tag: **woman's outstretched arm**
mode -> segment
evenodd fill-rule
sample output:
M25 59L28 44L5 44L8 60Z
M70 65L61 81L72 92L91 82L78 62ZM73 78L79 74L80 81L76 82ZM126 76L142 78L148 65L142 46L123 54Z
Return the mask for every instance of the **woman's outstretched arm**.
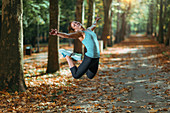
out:
M79 31L72 33L66 33L58 32L58 30L56 29L50 29L52 30L48 33L51 35L56 35L62 38L66 38L79 39L81 37L83 37L82 33L83 32Z
M97 15L96 19L95 17L95 21L90 27L86 28L89 29L93 31L96 27L97 23L97 22L102 18Z

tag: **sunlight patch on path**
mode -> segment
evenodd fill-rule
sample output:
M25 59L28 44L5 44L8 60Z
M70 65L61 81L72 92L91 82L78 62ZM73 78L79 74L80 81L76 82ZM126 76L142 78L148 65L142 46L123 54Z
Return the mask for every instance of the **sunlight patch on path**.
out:
M129 81L126 83L124 84L132 84L144 82L150 81L147 79L145 80L139 80L133 81Z
M109 54L107 53L114 54L124 54L131 53L135 53L140 49L142 48L123 48L117 47L119 48L108 48L105 52L104 50L103 54Z

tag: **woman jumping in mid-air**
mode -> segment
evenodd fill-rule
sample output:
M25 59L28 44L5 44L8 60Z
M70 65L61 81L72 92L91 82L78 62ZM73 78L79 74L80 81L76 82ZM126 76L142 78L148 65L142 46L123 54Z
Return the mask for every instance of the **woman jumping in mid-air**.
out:
M66 33L58 32L58 30L56 29L51 29L50 35L56 35L60 37L65 38L79 39L85 46L87 50L87 51L84 56L84 58L82 62L79 66L78 69L75 65L71 57L72 54L68 54L68 53L64 51L60 51L63 56L64 57L65 57L67 61L73 77L76 79L80 78L81 77L86 73L87 77L90 79L92 79L95 75L97 72L99 63L100 53L99 49L99 45L96 34L93 31L96 27L98 20L102 19L101 18L97 16L94 23L89 27L86 30L81 23L76 21L72 21L70 24L70 28L75 32L73 33Z

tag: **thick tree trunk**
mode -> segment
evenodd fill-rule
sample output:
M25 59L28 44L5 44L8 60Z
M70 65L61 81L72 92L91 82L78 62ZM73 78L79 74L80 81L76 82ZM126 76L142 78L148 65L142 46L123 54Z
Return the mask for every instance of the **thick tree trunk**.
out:
M111 17L111 6L112 0L103 0L104 10L104 22L102 35L102 39L104 43L104 48L107 48L107 38L109 35L109 31L108 31L110 27L110 23L109 25L110 22L109 21Z
M22 23L23 5L23 1L21 0L17 0L13 1L9 0L2 0L2 29L0 41L0 90L8 88L6 89L11 92L18 91L24 91L26 90L26 86L24 81L23 66L23 27Z
M83 5L84 0L77 0L76 5L76 21L78 21L82 23L83 25L83 12L84 8L83 10L84 6L83 8L84 3ZM83 47L82 42L81 44L80 40L76 39L74 41L74 52L83 54L83 49L84 51Z
M160 0L160 9L159 22L159 35L158 33L159 37L159 43L164 43L164 39L163 28L163 16L162 18L163 12L163 0Z
M59 66L59 55L58 51L59 47L59 38L56 36L49 35L48 50L48 58L47 73L53 73L59 70L60 69ZM55 28L59 29L59 15L58 17L59 13L59 9L58 2L60 0L50 0L50 30L53 29L57 29Z

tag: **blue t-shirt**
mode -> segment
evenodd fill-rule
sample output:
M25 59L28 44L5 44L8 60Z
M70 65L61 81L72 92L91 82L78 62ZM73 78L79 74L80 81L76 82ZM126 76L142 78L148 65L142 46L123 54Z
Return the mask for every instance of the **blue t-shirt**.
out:
M88 29L86 31L82 31L85 33L85 37L83 41L82 42L85 46L87 50L88 51L84 54L87 56L93 58L99 58L100 56L99 44L97 39L97 35L92 31Z

